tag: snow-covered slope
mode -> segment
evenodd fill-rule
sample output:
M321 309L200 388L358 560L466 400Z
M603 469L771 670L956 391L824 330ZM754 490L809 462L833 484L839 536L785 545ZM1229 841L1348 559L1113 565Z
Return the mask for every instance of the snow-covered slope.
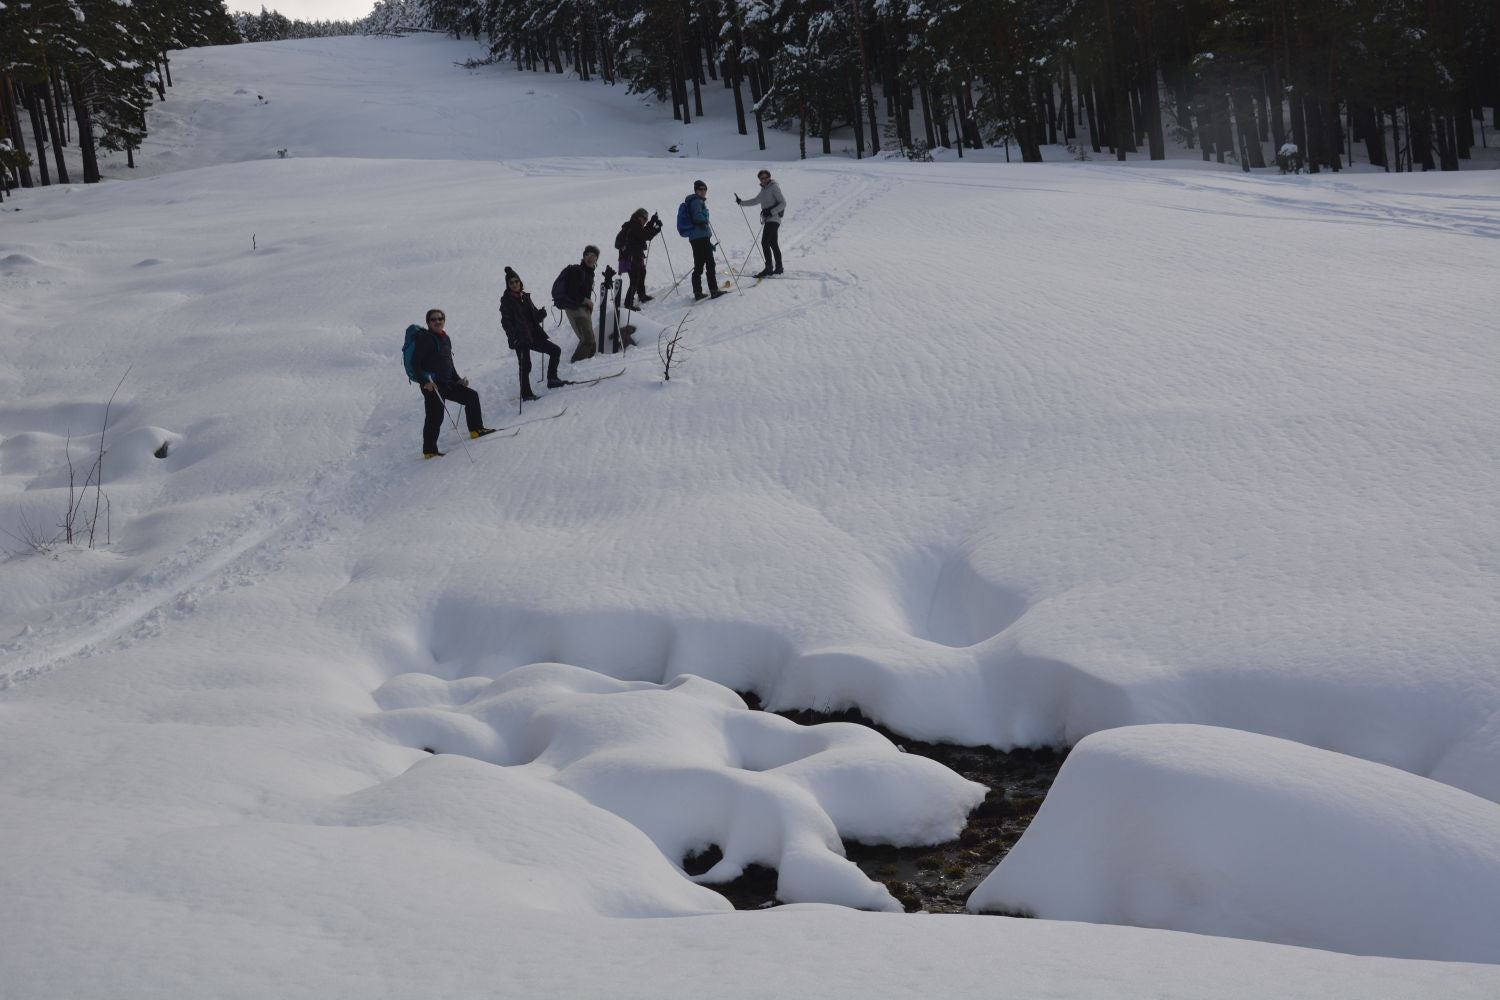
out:
M1227 939L992 917L908 917L813 905L741 915L681 874L677 852L718 843L727 862L779 865L784 897L887 907L888 896L838 859L838 836L907 843L950 837L976 790L865 732L789 726L739 708L728 688L757 691L772 707L858 708L908 736L1007 746L1067 742L1127 724L1181 722L1259 733L1397 768L1412 803L1459 800L1477 817L1500 799L1500 420L1495 414L1500 203L1492 175L1255 177L1209 170L819 160L773 164L789 200L785 276L690 310L667 276L690 260L685 240L657 244L637 352L564 367L567 378L626 372L596 387L561 389L516 415L517 374L495 316L502 267L514 266L542 302L554 274L643 205L669 218L694 177L704 177L724 249L739 262L752 239L729 194L754 189L752 147L719 117L683 129L623 93L495 68L455 68L474 48L431 38L316 40L184 53L145 162L199 167L128 182L27 193L0 218L0 528L23 536L67 507L68 456L86 468L115 382L105 465L109 545L20 555L0 564L0 924L0 979L19 996L762 995L769 974L790 994L1136 996L1489 996L1500 987L1496 968L1363 959ZM557 416L467 445L448 428L442 461L419 460L421 404L396 358L403 328L439 306L492 427ZM1376 781L1312 818L1308 844L1374 810ZM1237 801L1247 776L1208 755L1194 780ZM664 383L654 338L683 319L685 352ZM1380 953L1379 937L1257 935ZM686 132L703 158L660 156ZM1171 785L1133 769L1142 795ZM385 92L348 84L387 73Z

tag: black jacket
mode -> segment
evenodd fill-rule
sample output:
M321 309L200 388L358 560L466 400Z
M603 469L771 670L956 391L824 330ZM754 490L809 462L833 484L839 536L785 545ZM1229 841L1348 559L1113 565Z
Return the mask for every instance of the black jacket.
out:
M445 332L434 332L429 329L425 329L416 337L412 355L412 366L414 370L428 377L439 385L444 385L457 382L461 379L453 365L451 340Z
M529 350L547 339L542 323L546 315L545 309L535 306L529 293L524 291L517 293L507 291L502 296L499 309L503 328L506 334L508 346L514 350Z
M647 246L661 232L661 223L659 219L654 222L640 222L633 218L626 222L622 228L617 244L622 259L637 260L644 258Z
M592 298L594 279L594 270L579 262L564 269L564 293L561 299L562 307L566 309L582 308L584 302Z

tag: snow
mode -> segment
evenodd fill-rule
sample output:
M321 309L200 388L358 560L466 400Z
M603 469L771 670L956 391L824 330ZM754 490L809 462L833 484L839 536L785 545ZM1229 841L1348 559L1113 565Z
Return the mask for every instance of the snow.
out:
M1013 850L969 898L972 910L1023 910L1052 919L1134 924L1316 946L1333 950L1458 961L1500 962L1494 919L1500 888L1500 805L1403 771L1273 738L1202 725L1131 726L1091 735L1074 748L1036 819Z
M0 530L52 525L99 449L105 399L124 373L104 445L108 525L97 546L32 551L12 537L0 577L0 976L8 996L610 996L908 995L1114 997L1493 997L1500 985L1482 893L1495 882L1500 784L1500 419L1494 411L1500 208L1493 175L1242 175L1234 166L795 160L793 136L760 155L721 110L685 128L619 88L457 63L477 46L429 37L322 39L181 52L134 181L23 192L0 219ZM637 205L669 214L701 175L727 255L743 262L752 237L730 200L769 159L788 199L785 276L691 309L667 279L691 260L684 240L657 245L634 353L564 366L564 377L625 376L515 409L516 374L495 314L502 267L513 265L538 298L586 242L604 246ZM798 725L744 709L734 691L754 691L772 708L859 709L906 738L1026 746L1080 742L1035 826L970 905L1004 898L1062 920L887 914L889 894L842 859L839 838L909 844L951 838L978 789L863 727ZM459 367L479 391L490 427L555 416L472 444L446 429L443 460L419 460L420 404L397 359L402 331L430 306L446 309ZM741 914L681 872L682 855L714 843L726 875L751 862L777 866L785 908ZM666 383L652 344L683 318L685 351ZM1218 893L1195 901L1178 884L1208 871Z

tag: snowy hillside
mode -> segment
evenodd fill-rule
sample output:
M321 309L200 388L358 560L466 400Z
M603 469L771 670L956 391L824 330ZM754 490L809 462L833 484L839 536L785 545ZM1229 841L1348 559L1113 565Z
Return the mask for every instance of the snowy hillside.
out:
M760 160L720 115L685 128L618 89L457 63L476 48L438 38L344 38L182 52L135 181L25 192L0 215L0 617L0 979L5 997L665 996L1494 997L1500 985L1500 418L1496 414L1500 191L1494 174L1251 176L1208 166L797 161L785 135ZM857 709L906 738L1008 747L1077 744L1036 823L969 905L1044 917L901 915L893 897L842 857L841 839L906 845L952 839L984 790L861 726L802 726L744 707L735 691L755 692L770 708ZM725 251L743 263L752 235L733 201L765 163L787 193L786 274L689 308L686 240L656 244L635 351L567 365L574 341L546 300L553 276L643 206L668 218L700 177ZM437 307L495 435L473 442L446 427L441 460L420 459L421 399L400 368L401 331ZM546 305L568 378L622 377L550 391L518 414L516 366L495 313L505 265ZM106 400L125 376L108 416L99 544L35 550L98 452ZM720 847L714 880L758 863L778 869L783 907L743 914L681 872L684 854ZM684 351L664 382L656 334L683 321Z

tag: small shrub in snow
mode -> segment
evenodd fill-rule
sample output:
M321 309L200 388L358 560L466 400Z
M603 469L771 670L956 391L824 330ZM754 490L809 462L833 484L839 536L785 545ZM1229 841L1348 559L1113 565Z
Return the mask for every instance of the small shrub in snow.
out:
M686 315L668 337L665 327L658 335L658 354L663 364L663 373L664 381L670 381L670 373L674 362L681 364L677 356L679 351L687 351L681 346L682 334L682 329L686 321Z

